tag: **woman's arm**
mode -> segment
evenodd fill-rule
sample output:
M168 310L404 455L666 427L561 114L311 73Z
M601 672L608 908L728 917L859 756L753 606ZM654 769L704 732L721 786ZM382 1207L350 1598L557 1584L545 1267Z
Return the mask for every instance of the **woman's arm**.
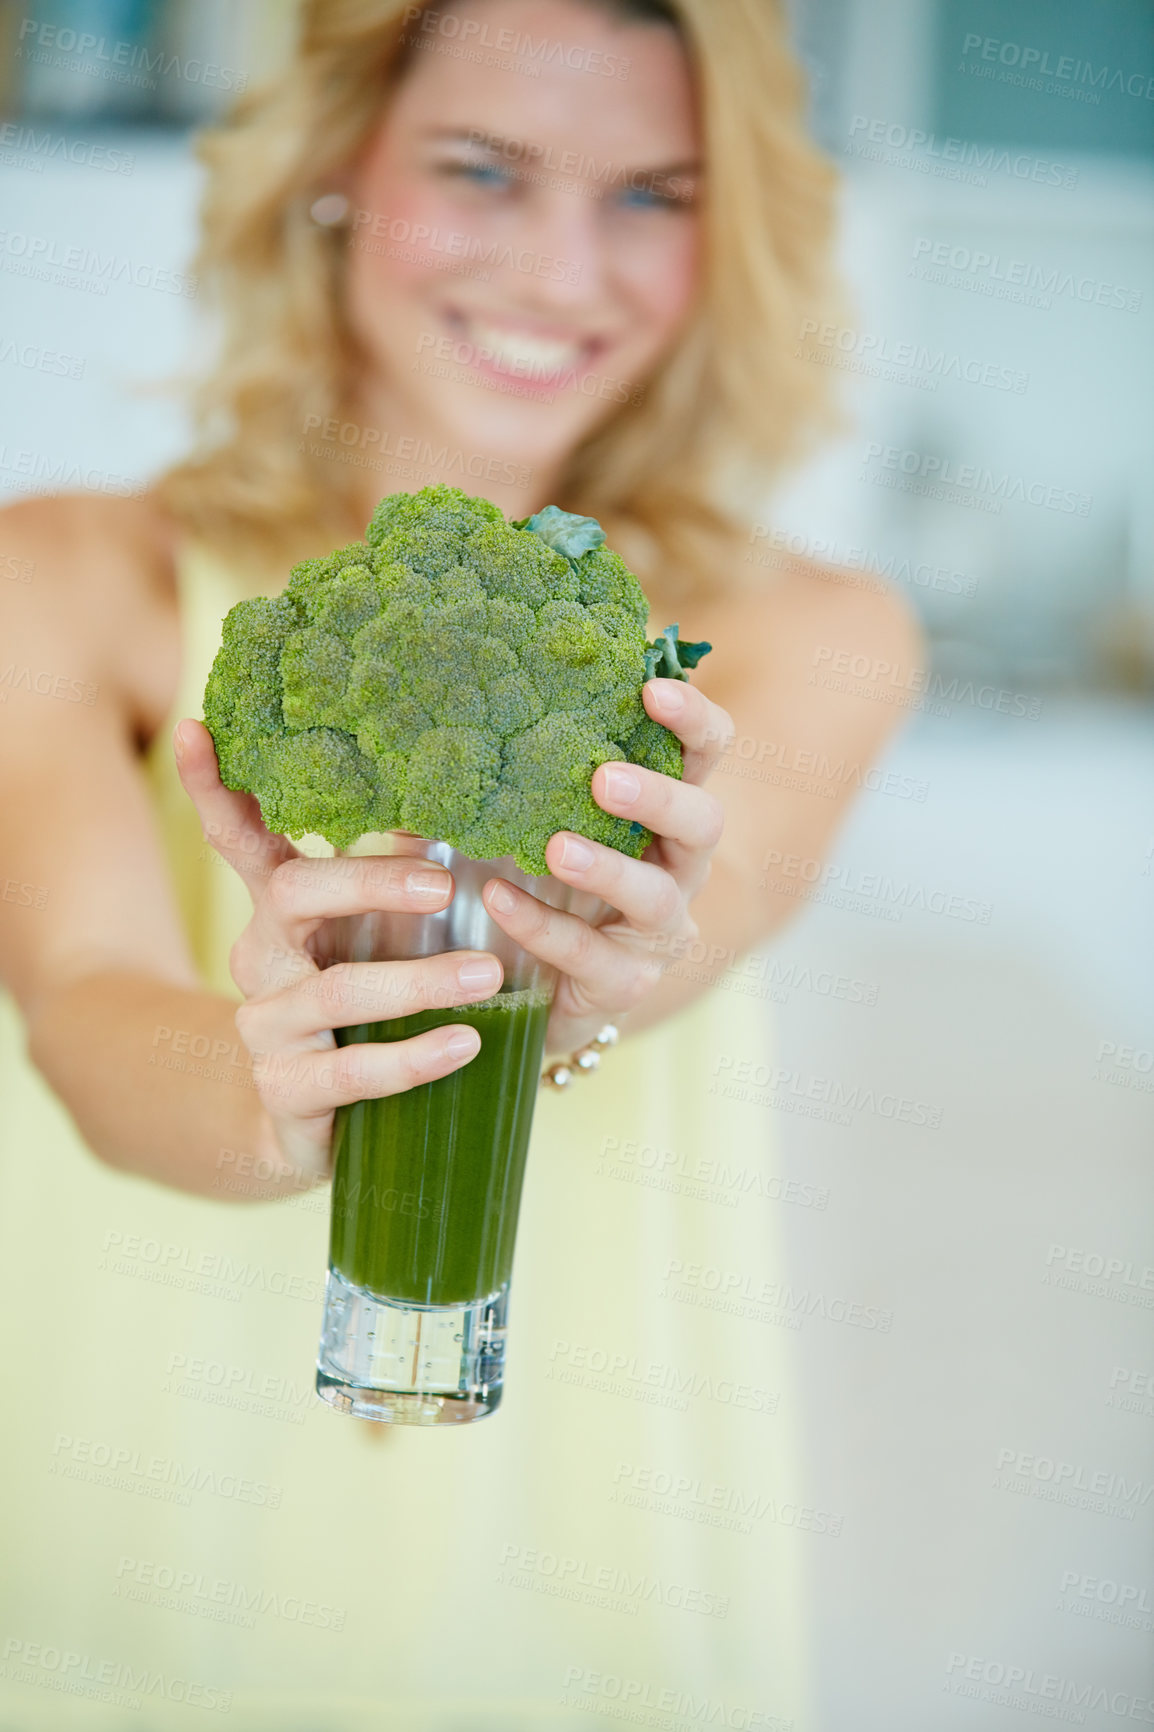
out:
M549 1051L564 1052L587 1040L616 1004L625 1008L624 1032L648 1027L692 1000L799 910L857 786L906 710L886 699L910 690L921 643L908 608L895 591L849 587L815 567L790 569L764 596L747 593L709 615L714 653L695 671L682 722L657 710L654 696L665 681L646 687L646 706L687 742L685 784L641 771L641 800L627 808L611 798L603 769L594 774L593 795L608 811L647 823L657 838L640 864L594 844L591 864L580 873L566 864L555 842L549 845L550 869L565 881L596 892L626 916L604 926L605 938L593 940L574 917L547 909L522 892L508 912L490 909L510 935L563 971L549 1034ZM863 693L861 681L826 678L845 651L878 675ZM735 728L732 746L719 754L718 718L727 714ZM721 807L721 840L707 834L709 809ZM642 979L642 958L658 964Z
M221 789L207 730L195 728L182 773L222 836L251 823L258 847L236 864L253 896L254 915L229 958L246 1002L209 992L199 983L172 897L137 749L170 708L180 636L170 596L163 606L164 528L130 502L79 498L36 501L0 514L0 542L33 580L0 596L0 630L12 668L0 672L0 871L30 895L0 896L0 968L26 1018L30 1056L71 1114L90 1148L107 1163L181 1189L231 1199L276 1196L327 1177L333 1110L347 1101L397 1092L459 1068L476 1050L476 1035L451 1024L404 1040L336 1049L335 1027L484 998L500 984L500 963L466 951L422 962L322 968L310 950L311 936L330 914L443 906L452 892L451 877L439 869L431 887L385 862L304 860L285 838L268 836L253 800ZM477 980L474 966L483 959L493 977Z
M27 1018L30 1053L96 1153L113 1165L189 1191L229 1198L277 1195L327 1177L334 1110L347 1102L397 1093L461 1068L478 1050L477 1032L449 1023L400 1040L337 1046L335 1029L480 1000L500 987L501 965L495 957L467 949L416 961L326 966L322 931L329 917L373 910L424 912L445 906L454 888L446 870L411 861L304 859L287 839L267 832L254 799L221 787L210 734L200 723L177 729L182 778L202 817L206 836L242 838L234 864L253 897L253 916L229 955L243 1004L201 988L173 904L136 750L140 709L162 716L170 706L170 680L152 691L135 679L134 654L172 651L173 619L153 634L147 554L127 533L140 519L90 508L87 501L51 501L0 516L0 532L42 585L29 596L4 601L0 623L30 679L15 678L0 729L0 858L16 882L37 888L29 907L0 904L4 974Z
M16 888L0 897L0 974L25 1015L30 1054L96 1153L113 1165L211 1195L235 1168L237 1154L259 1160L270 1148L247 1053L237 1040L234 1002L200 985L172 898L138 754L149 708L162 715L177 672L162 602L163 531L152 514L134 501L66 497L28 501L0 512L0 546L31 579L0 584L0 886ZM227 1081L195 1074L193 1053L206 1051L222 1061Z
M707 884L691 906L699 934L690 957L666 955L662 982L628 1020L635 1030L660 1019L696 995L800 913L867 771L910 712L899 700L916 692L924 647L914 616L901 595L892 589L849 587L833 573L798 564L764 600L759 618L739 603L710 628L718 643L693 676L694 682L728 708L736 726L733 746L719 761L707 785L725 809L725 825ZM833 672L848 650L855 666L878 670L874 680L842 678Z

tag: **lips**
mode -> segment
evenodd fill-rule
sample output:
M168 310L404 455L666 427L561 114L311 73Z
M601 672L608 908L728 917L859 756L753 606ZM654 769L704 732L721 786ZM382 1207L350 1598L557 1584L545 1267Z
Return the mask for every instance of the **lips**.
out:
M574 367L584 358L585 344L537 338L474 323L473 330L479 347L487 351L491 364L500 370L540 377L555 377Z
M468 317L454 312L450 321L475 349L473 364L500 375L547 386L586 366L603 345L597 339L556 336L518 325L492 323L482 317Z

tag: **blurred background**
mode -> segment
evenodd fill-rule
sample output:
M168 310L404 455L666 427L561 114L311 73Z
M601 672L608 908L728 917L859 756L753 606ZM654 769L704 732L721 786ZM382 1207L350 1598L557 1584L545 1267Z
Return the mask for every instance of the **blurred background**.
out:
M814 1537L809 1586L822 1685L818 1732L921 1732L958 1726L1011 1732L1031 1710L1095 1728L1154 1715L1154 1488L1154 1136L1154 14L1148 0L791 0L792 29L810 81L813 128L843 173L841 249L853 305L844 322L798 333L809 359L836 372L845 431L767 502L748 554L768 572L795 553L901 586L923 618L936 670L928 693L898 693L909 723L859 801L820 893L766 960L761 991L777 1031L781 1069L769 1113L791 1174L829 1189L827 1209L787 1209L792 1280L893 1311L884 1336L811 1318L801 1337L810 1502L845 1514L840 1538ZM292 33L291 0L27 0L2 10L0 496L79 486L134 492L184 445L182 412L154 383L203 353L188 265L198 190L189 134L277 61ZM810 1118L793 1109L814 1078L853 1098L849 1110ZM34 273L73 248L116 261L57 282ZM899 1119L897 1097L923 1109Z

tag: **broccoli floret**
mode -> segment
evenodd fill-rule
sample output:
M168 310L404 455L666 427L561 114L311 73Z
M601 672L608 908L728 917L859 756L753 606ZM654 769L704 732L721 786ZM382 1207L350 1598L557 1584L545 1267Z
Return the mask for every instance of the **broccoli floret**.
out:
M545 844L558 829L576 830L636 858L652 840L649 830L601 811L590 795L591 773L605 760L629 760L680 778L683 758L677 737L647 716L640 698L647 665L668 673L707 646L677 646L675 626L650 646L644 637L649 606L637 578L605 542L599 524L549 507L521 524L507 523L496 506L443 485L381 500L361 541L295 567L280 598L243 600L230 611L205 694L205 712L226 786L255 793L269 828L294 837L313 832L344 848L366 832L402 828L450 843L474 859L511 855L529 873L545 873Z

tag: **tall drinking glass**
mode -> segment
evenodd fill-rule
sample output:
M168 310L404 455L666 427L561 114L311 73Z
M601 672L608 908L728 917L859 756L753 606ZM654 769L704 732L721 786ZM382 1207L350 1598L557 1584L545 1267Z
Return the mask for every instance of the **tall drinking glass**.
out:
M338 1043L399 1040L446 1023L469 1023L481 1034L480 1052L461 1069L402 1093L340 1107L335 1113L330 1254L316 1383L318 1394L335 1409L364 1418L409 1424L468 1423L496 1410L502 1392L508 1294L522 1184L556 972L513 943L489 917L480 893L489 877L503 877L549 903L594 921L608 909L602 899L572 889L550 875L530 877L511 858L474 862L444 843L393 833L362 839L350 853L417 857L443 865L452 873L456 890L446 909L428 914L365 913L332 921L333 960L359 963L421 958L464 947L496 953L505 968L501 990L485 1002L423 1010L390 1021L366 1023L335 1031Z

